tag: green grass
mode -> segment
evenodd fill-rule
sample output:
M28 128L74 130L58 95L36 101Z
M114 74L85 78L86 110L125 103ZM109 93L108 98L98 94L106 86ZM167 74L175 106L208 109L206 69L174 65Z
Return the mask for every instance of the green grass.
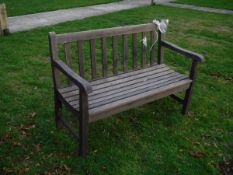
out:
M219 174L219 162L225 162L233 159L233 152L232 148L233 140L233 104L232 100L233 92L233 75L232 68L233 62L232 57L233 23L232 16L158 6L129 10L57 25L13 34L7 37L0 38L0 98L0 174L45 174L51 172L55 174L120 174L129 175L154 174L169 175L173 174L190 175L202 174L200 175ZM170 18L170 24L167 39L181 46L203 54L207 61L199 66L198 78L194 90L192 102L189 114L184 118L180 113L181 105L168 97L129 111L117 114L113 117L90 124L89 137L89 155L85 158L77 156L78 147L72 136L64 130L56 130L54 122L53 93L47 35L50 30L59 33L124 25L151 22L154 18ZM180 69L184 66L188 66L189 61L167 51L165 62ZM69 113L65 112L66 116L72 117Z
M231 0L178 0L174 2L176 3L187 4L201 6L214 8L225 9L233 10L233 1Z
M117 2L121 0L65 0L67 1L61 0L36 0L23 0L19 1L15 0L0 0L0 4L3 3L5 3L7 7L7 10L8 16L13 16L29 14L41 12L57 10L62 9L72 8L79 7L94 5L98 4L102 4L106 3Z

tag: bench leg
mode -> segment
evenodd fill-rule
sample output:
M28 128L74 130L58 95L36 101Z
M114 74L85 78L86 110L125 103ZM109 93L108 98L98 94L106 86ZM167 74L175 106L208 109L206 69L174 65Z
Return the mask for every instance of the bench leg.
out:
M55 120L56 126L57 128L61 128L62 126L61 119L60 121L62 110L62 103L56 94L55 92L54 98L55 102L54 100L55 106Z
M79 120L80 124L80 133L79 131L80 137L79 135L80 143L80 154L81 156L85 156L87 154L88 150L88 122L89 118L88 107L88 97L86 93L87 92L80 91L80 116Z
M192 78L192 83L190 85L189 89L186 90L186 92L183 105L182 114L185 115L188 113L188 108L190 104L192 95L193 87L196 77L197 73L196 68L197 70L197 61L195 60L193 60L191 68L189 77L190 77L191 80Z
M80 154L81 156L85 156L87 154L88 150L88 123L85 116L82 116L80 120L80 133L79 131L80 137Z
M191 85L189 89L186 90L184 101L183 103L182 114L185 115L188 113L188 109L191 101L192 93L192 88L193 90L192 86L194 85Z

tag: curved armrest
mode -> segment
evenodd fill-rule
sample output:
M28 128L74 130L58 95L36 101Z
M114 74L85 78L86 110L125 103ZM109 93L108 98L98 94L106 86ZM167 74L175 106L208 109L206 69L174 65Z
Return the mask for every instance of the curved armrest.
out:
M201 62L205 61L204 60L204 57L203 56L199 54L188 50L180 47L167 41L165 41L161 40L161 45L165 47L175 51L181 54L191 58L194 60Z
M92 88L89 82L84 79L77 74L69 67L62 61L57 59L53 59L55 60L52 60L54 66L60 70L62 72L76 85L82 90L84 90L87 94L92 92Z

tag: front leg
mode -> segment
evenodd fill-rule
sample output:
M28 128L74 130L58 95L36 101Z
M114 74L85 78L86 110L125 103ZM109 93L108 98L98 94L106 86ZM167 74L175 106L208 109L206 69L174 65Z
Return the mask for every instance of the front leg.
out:
M81 91L80 92L80 117L79 121L80 125L80 133L79 131L80 137L80 155L85 156L87 154L88 150L88 120L89 116L88 111L88 97L86 93Z
M195 60L193 60L192 65L190 72L190 76L189 74L190 79L192 79L192 83L190 85L189 89L186 90L184 101L183 103L182 114L185 115L188 113L188 108L191 102L191 100L193 88L194 83L195 83L197 73L196 69L197 71L197 63L199 63Z

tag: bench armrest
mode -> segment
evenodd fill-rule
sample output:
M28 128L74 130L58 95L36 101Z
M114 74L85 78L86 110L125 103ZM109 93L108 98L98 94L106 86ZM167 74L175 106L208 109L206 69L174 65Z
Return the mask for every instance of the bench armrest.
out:
M183 55L193 59L194 60L201 62L205 61L204 60L204 57L203 56L199 54L188 50L180 47L167 41L165 41L161 40L161 45L165 47L175 51Z
M55 60L52 60L54 66L62 72L76 85L82 90L86 92L88 94L92 92L92 88L89 82L84 79L77 74L69 67L62 61L57 59L53 59Z

